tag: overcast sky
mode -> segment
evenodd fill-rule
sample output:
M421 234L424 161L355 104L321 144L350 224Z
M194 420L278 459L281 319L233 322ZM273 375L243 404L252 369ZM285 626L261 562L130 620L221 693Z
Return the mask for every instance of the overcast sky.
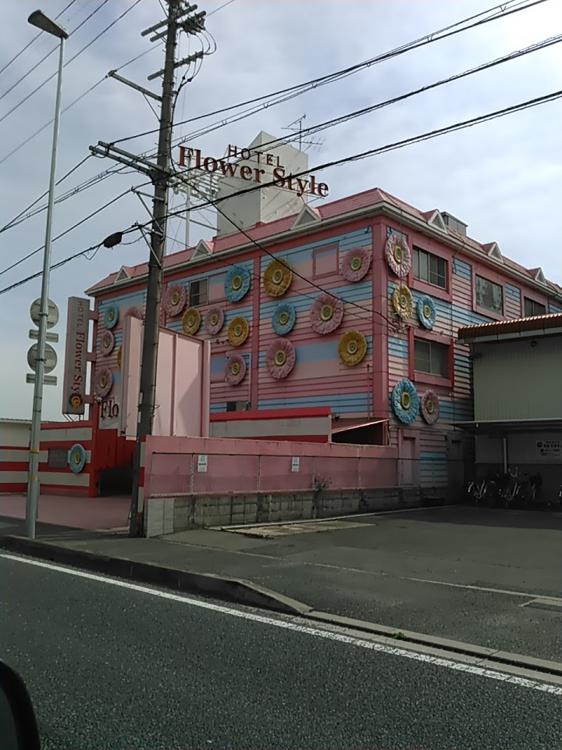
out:
M562 283L561 255L562 143L562 102L556 102L365 161L328 170L321 175L330 185L330 200L378 186L425 210L438 208L452 213L469 224L469 234L481 242L497 241L503 253L530 267L541 266L549 279ZM223 0L199 4L211 14L206 25L218 44L177 104L176 121L326 74L368 58L492 6L492 0L234 0L222 9ZM286 126L305 113L305 126L381 101L562 32L562 0L550 0L530 10L403 55L207 135L193 143L208 153L221 154L228 143L248 144L261 128L278 136L287 134ZM322 144L310 150L311 165L368 149L551 92L562 88L562 43L321 133ZM62 117L58 176L77 164L98 140L108 141L154 127L156 118L141 95L108 78ZM162 48L139 33L163 17L159 0L144 0L64 69L63 107L111 71L152 46L153 50L121 73L147 86L146 75L162 67ZM0 417L29 418L33 386L25 384L30 304L40 293L39 279L0 296ZM47 189L51 136L50 126L0 165L0 227ZM52 273L51 295L61 310L58 377L62 381L66 300L124 264L134 264L146 260L147 246L142 241L98 252L92 260L79 259ZM149 217L135 195L129 195L52 245L54 262L103 239L107 234ZM55 52L10 92L5 92L57 43L44 34L0 75L0 118L57 69ZM54 79L0 123L0 160L53 116ZM127 188L144 182L142 174L116 175L59 205L54 218L55 236ZM35 33L25 20L42 0L4 0L0 4L0 25L3 30L0 68L30 40ZM45 215L41 214L0 235L0 271L43 243ZM131 5L134 0L109 0L66 44L67 61ZM59 20L72 31L103 0L77 0ZM61 192L114 165L108 160L90 159L60 186ZM0 276L0 289L41 269L41 253ZM46 387L44 416L60 419L60 388ZM54 17L68 4L68 0L43 0L42 10ZM139 152L155 145L154 136L127 142L126 148ZM167 232L181 240L185 228L176 220ZM198 48L198 42L181 41L182 57ZM194 240L211 234L199 228L191 233ZM188 124L178 134L190 132Z

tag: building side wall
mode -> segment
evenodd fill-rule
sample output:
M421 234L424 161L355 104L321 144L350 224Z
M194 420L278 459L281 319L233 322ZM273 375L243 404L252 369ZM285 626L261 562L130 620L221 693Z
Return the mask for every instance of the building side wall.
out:
M560 374L562 370L562 336L556 335L529 339L475 344L473 358L475 390L474 395L475 412L474 418L478 420L534 419L562 419L562 389L560 385Z

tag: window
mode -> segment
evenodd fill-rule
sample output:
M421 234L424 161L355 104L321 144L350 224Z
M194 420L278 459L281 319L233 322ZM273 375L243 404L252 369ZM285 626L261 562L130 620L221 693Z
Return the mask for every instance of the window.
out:
M502 286L476 275L476 305L501 315L503 314L503 290Z
M420 339L416 339L414 345L414 368L416 371L447 378L449 377L449 346L447 345L432 341Z
M226 401L226 412L244 411L248 410L251 402L245 401Z
M447 289L447 280L448 276L447 261L440 257L418 248L414 247L413 252L413 257L414 277L422 281Z
M332 274L337 272L338 268L338 248L337 243L323 247L317 248L313 251L313 275L315 278Z
M48 453L47 464L49 468L60 469L64 469L68 468L68 450L65 448L49 448Z
M198 306L207 304L208 300L208 283L207 279L203 279L191 282L189 292L189 302L190 306Z
M526 297L524 299L524 316L533 316L542 315L546 314L546 306Z

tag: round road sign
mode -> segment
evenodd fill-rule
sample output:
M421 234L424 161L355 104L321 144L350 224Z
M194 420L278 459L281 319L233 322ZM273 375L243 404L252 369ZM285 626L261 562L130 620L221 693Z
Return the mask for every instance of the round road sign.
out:
M49 373L57 366L57 355L55 349L50 344L46 343L45 346L45 365L44 367L45 373ZM38 351L38 344L36 343L31 346L27 354L27 360L29 365L32 370L36 371L37 367Z
M59 319L59 311L57 305L52 300L48 300L48 305L47 328L51 328L56 325ZM30 308L30 315L31 319L36 326L39 326L41 302L41 299L36 299L32 304Z

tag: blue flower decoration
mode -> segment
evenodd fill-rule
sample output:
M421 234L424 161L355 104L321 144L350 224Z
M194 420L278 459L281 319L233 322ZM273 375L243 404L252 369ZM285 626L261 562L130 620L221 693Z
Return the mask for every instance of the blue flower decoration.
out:
M397 383L393 389L391 395L391 403L393 411L398 420L404 424L410 425L415 419L419 411L420 400L414 385L410 380L405 378Z
M82 472L86 463L86 451L81 444L74 444L68 451L67 461L70 469L73 473L77 474Z
M272 327L276 334L283 336L289 333L294 328L296 321L296 310L293 304L286 302L282 302L277 305L272 316Z
M119 307L115 304L109 304L105 310L103 318L105 327L111 329L115 327L118 322L119 318Z
M225 295L230 302L238 302L247 294L250 288L251 276L249 270L240 266L233 266L227 273L225 281Z
M425 329L431 330L435 324L436 314L435 305L431 297L424 295L419 298L417 302L417 312L420 323Z

